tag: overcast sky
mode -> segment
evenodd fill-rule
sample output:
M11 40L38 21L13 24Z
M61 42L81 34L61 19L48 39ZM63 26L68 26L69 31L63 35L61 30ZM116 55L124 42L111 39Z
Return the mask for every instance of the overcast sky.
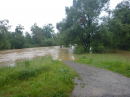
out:
M55 28L57 22L60 22L64 17L65 19L65 7L68 6L72 6L73 0L0 0L0 20L7 19L9 20L9 24L13 27L11 27L11 31L14 31L16 26L19 24L23 25L25 29L24 32L26 31L30 32L30 28L36 21L37 25L41 27L45 25L45 24L52 23ZM111 0L110 5L112 10L113 9L114 9L117 4L118 3L124 0ZM55 31L57 31L56 29Z

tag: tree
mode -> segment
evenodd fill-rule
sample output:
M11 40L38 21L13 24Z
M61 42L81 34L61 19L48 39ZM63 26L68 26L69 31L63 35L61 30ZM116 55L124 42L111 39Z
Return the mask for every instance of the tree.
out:
M11 43L11 45L12 43L11 48L15 49L19 49L24 48L25 40L23 34L23 30L24 28L20 23L17 27L16 25L15 32L10 33L12 34L11 37L12 35Z
M38 47L39 46L44 46L44 38L45 38L43 30L39 27L38 27L36 23L31 27L32 35L33 35L32 38L33 44Z
M36 23L31 27L31 30L33 35L32 40L33 38L33 44L34 42L35 46L51 46L55 45L54 38L53 40L54 34L54 29L53 31L54 26L53 28L52 24L44 25L43 28L38 27Z
M43 28L44 36L47 38L53 38L54 30L53 31L54 27L53 28L52 24L47 24L49 25L44 25Z
M25 34L25 43L24 47L27 48L33 47L32 43L32 39L31 35L27 32Z
M130 15L130 2L129 0L125 0L123 1L116 6L115 10L113 10L113 13L112 18L109 22L109 30L113 33L112 48L115 49L129 50L130 48L130 17L129 19Z
M102 11L104 11L108 10L109 0L73 0L73 6L69 8L67 6L66 9L66 13L67 17L62 22L58 23L57 24L57 28L61 34L61 36L64 38L61 40L64 40L64 45L75 44L82 46L83 46L86 51L89 51L90 47L92 42L91 39L99 30L99 26L98 22L99 20L99 16Z
M22 35L23 33L22 29L23 30L24 30L24 26L23 26L20 24L19 23L17 27L16 25L15 32Z
M11 27L8 25L9 21L7 20L3 20L1 21L0 22L0 50L5 49L10 49L11 47L10 40L9 42L8 35L9 34L8 29Z

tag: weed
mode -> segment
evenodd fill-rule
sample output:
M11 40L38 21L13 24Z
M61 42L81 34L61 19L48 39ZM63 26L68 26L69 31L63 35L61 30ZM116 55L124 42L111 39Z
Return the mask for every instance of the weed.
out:
M78 85L78 83L73 83L76 85Z
M77 79L81 81L82 80L80 76L76 77L79 78Z
M84 88L84 85L81 87Z
M63 90L61 91L59 91L54 94L53 97L68 97L70 95L66 94Z
M25 60L25 68L29 68L30 64L30 61L29 60Z

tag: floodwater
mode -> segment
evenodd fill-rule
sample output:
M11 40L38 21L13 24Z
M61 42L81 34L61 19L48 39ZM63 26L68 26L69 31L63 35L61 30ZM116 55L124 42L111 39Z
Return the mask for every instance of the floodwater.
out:
M0 51L0 67L7 66L14 66L16 61L24 60L26 59L30 59L38 57L47 56L51 55L54 58L52 59L63 61L70 61L75 60L75 58L73 54L73 50L72 48L74 47L70 48L61 48L58 46L53 46L51 47L40 47L30 48L20 49L4 50ZM117 55L126 56L124 57L130 59L130 52L128 51L123 51L119 50L114 53L115 54L119 54Z
M57 59L61 61L68 61L75 60L75 57L73 55L73 49L69 48L61 48L58 46L55 46L51 47L40 47L32 48L18 49L8 50L4 50L0 51L0 67L7 66L14 66L16 61L27 59L30 59L38 57L51 55L53 58L53 59L57 60Z

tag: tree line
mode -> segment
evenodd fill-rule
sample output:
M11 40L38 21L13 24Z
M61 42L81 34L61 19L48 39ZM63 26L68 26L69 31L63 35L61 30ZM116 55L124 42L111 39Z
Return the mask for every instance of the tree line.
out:
M78 53L89 52L91 51L95 53L100 53L104 51L105 50L111 50L109 49L118 50L116 49L123 50L130 50L130 0L124 0L115 7L115 9L111 10L110 10L109 6L110 0L73 0L73 4L71 7L67 7L65 8L66 16L61 22L57 23L56 28L58 29L58 33L54 33L53 26L52 24L48 24L41 27L37 26L37 24L32 25L31 28L32 33L31 34L27 32L23 36L23 32L24 26L20 25L16 26L15 31L13 32L9 31L9 30L11 26L8 25L9 20L4 20L0 21L0 50L5 49L16 49L34 47L52 46L59 45L63 45L67 47L71 45L76 45L75 47L75 51L73 52ZM102 12L106 12L108 15L104 16L100 16Z
M76 45L75 53L82 53L85 51L91 51L95 53L100 53L107 49L108 50L112 49L117 50L117 49L122 50L130 50L130 0L123 0L121 3L117 4L116 8L114 10L110 10L109 6L110 0L73 0L73 4L71 7L67 7L65 8L66 14L66 18L64 18L61 22L57 23L57 27L58 31L59 31L57 35L58 39L57 40L59 45L69 46L70 45ZM100 16L103 11L104 11L109 15L104 16Z
M26 48L35 47L50 46L54 46L56 45L55 38L55 34L53 29L54 29L53 25L51 24L44 25L42 28L38 26L37 26L36 22L35 24L31 26L31 32L32 32L31 34L27 32L26 31L25 35L23 35L24 25L23 27L20 23L18 26L17 25L14 32L9 31L9 30L11 26L8 25L9 21L8 20L4 20L0 21L0 50L9 49L17 49Z

